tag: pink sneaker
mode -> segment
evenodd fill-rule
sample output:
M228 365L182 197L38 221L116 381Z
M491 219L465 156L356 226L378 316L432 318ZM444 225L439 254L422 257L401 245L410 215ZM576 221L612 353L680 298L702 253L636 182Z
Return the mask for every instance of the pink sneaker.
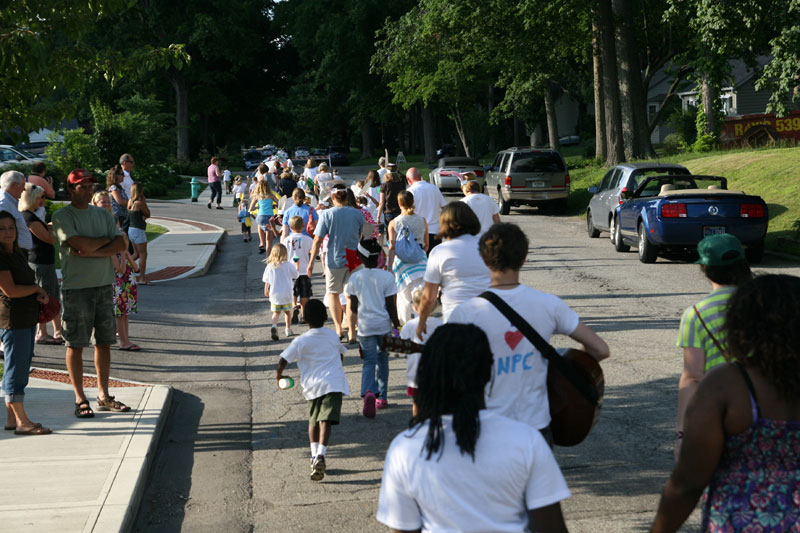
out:
M376 409L383 409L388 407L388 401L385 399L377 399L376 402Z
M376 399L374 393L369 391L364 395L364 400L362 413L365 417L370 418L374 418L376 414Z

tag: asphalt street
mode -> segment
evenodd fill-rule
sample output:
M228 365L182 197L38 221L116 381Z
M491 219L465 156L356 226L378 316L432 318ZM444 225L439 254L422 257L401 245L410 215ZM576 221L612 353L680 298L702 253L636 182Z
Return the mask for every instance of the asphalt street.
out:
M344 365L354 396L344 400L342 423L334 428L328 455L328 473L320 484L309 480L306 404L299 389L277 390L273 376L279 354L289 341L269 341L268 305L262 294L263 255L257 255L257 241L243 244L234 209L208 210L205 205L150 201L152 214L214 223L229 230L208 273L200 277L140 287L139 313L131 318L131 338L145 350L138 353L112 351L112 376L174 386L174 401L135 527L135 531L382 531L375 519L383 456L391 439L408 424L412 409L405 395L404 358L390 359L390 407L371 421L360 416L360 367L357 348L349 350ZM582 219L539 215L535 209L521 209L502 219L520 224L530 239L529 259L522 271L523 283L559 295L608 342L613 355L603 366L606 378L606 397L600 421L588 439L578 447L557 449L556 454L574 496L562 505L571 532L622 532L646 530L653 517L661 488L671 469L678 375L681 369L681 353L674 345L681 312L710 290L697 266L681 258L643 265L634 252L616 253L607 238L588 239ZM64 367L64 347L37 346L36 366ZM769 257L756 270L800 275L799 265ZM314 295L320 298L325 290L318 264L314 280ZM684 530L696 530L699 516L695 513ZM343 176L363 175L362 169L342 169ZM556 338L555 346L571 346L570 339ZM305 326L294 326L295 333L305 332ZM298 377L294 364L287 374ZM86 372L94 371L87 356Z

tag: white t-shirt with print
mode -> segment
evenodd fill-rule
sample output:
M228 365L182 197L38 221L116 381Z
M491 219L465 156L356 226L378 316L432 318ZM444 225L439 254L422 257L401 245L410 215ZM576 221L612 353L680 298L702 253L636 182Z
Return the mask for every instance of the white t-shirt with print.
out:
M428 430L427 421L420 427L406 430L393 440L386 455L376 520L396 530L421 530L425 532L528 532L527 510L543 508L570 497L569 489L550 449L539 432L523 424L483 409L480 413L480 431L475 450L475 457L460 453L452 427L452 415L442 416L444 447L440 458L437 451L426 461L426 452L421 453Z
M440 224L439 219L441 208L445 206L446 202L440 190L433 184L423 181L417 181L406 190L413 194L414 198L415 213L425 218L428 225L428 230L430 234L437 234L440 230Z
M426 322L426 333L424 333L422 339L416 336L416 332L419 321L419 317L415 317L408 321L402 328L399 335L399 338L409 340L421 344L425 344L435 330L443 323L441 319L430 316ZM421 356L420 352L408 354L406 364L407 386L417 388L416 376L419 363Z
M289 363L296 362L300 373L300 383L303 389L303 395L308 400L312 400L333 392L340 392L348 396L350 392L340 356L346 353L346 349L341 343L338 336L333 330L323 327L311 329L293 340L289 346L281 353L281 357Z
M345 288L345 295L350 296L356 296L358 300L358 318L357 327L359 336L366 336L381 335L391 332L392 324L385 302L386 297L396 294L397 288L394 275L387 271L375 268L363 268L352 273Z
M461 201L467 204L473 211L479 220L481 229L477 237L481 236L494 224L493 215L499 214L499 206L490 196L479 193L472 193L466 195Z
M262 281L269 284L270 303L276 305L282 305L291 304L293 300L293 291L294 281L298 276L297 267L290 261L286 261L276 266L269 263L266 267L262 277Z
M229 169L225 169L223 172L223 180L224 182L228 182L232 180L232 174L230 170Z
M289 261L293 264L295 255L299 258L299 273L305 275L309 261L313 242L312 238L302 233L296 233L292 232L281 242L287 249Z
M450 315L447 323L471 323L481 328L487 335L495 362L493 383L487 386L486 404L488 409L527 424L536 429L543 429L550 424L549 406L546 385L548 363L524 335L516 329L494 305L482 298L474 298L458 306ZM523 284L510 290L491 289L519 314L547 341L555 334L571 335L579 325L579 317L564 301L554 295L538 291Z
M457 305L485 291L490 286L490 273L479 253L477 237L467 234L447 240L433 249L429 255L423 281L441 285L442 291L442 298L443 317L446 322L450 314Z

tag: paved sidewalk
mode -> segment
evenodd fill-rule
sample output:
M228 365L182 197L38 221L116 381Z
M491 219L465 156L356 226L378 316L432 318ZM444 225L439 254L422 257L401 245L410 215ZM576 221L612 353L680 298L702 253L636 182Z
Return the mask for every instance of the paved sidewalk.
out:
M149 281L159 282L203 275L209 268L216 254L217 246L225 233L224 229L218 226L184 219L161 217L152 217L148 222L165 227L170 230L151 241L148 246L147 277Z
M96 413L93 419L77 419L73 413L74 397L71 385L32 378L26 390L26 409L32 418L53 430L53 434L44 436L17 436L11 431L1 431L0 436L0 469L5 483L0 484L0 531L27 532L57 531L62 532L112 532L129 530L135 517L156 447L171 402L171 387L153 386L111 387L110 393L133 409L128 413L96 412L97 389L85 389Z

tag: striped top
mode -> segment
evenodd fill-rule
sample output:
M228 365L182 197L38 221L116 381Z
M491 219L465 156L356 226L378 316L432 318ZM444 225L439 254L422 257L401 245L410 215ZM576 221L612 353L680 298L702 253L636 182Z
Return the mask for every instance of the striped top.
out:
M701 348L705 354L705 372L716 366L725 363L724 356L717 347L699 319L697 314L692 307L688 307L683 313L680 325L678 339L676 345L682 348ZM703 320L723 349L727 347L727 341L723 328L728 302L736 287L724 287L710 293L707 297L695 304Z

